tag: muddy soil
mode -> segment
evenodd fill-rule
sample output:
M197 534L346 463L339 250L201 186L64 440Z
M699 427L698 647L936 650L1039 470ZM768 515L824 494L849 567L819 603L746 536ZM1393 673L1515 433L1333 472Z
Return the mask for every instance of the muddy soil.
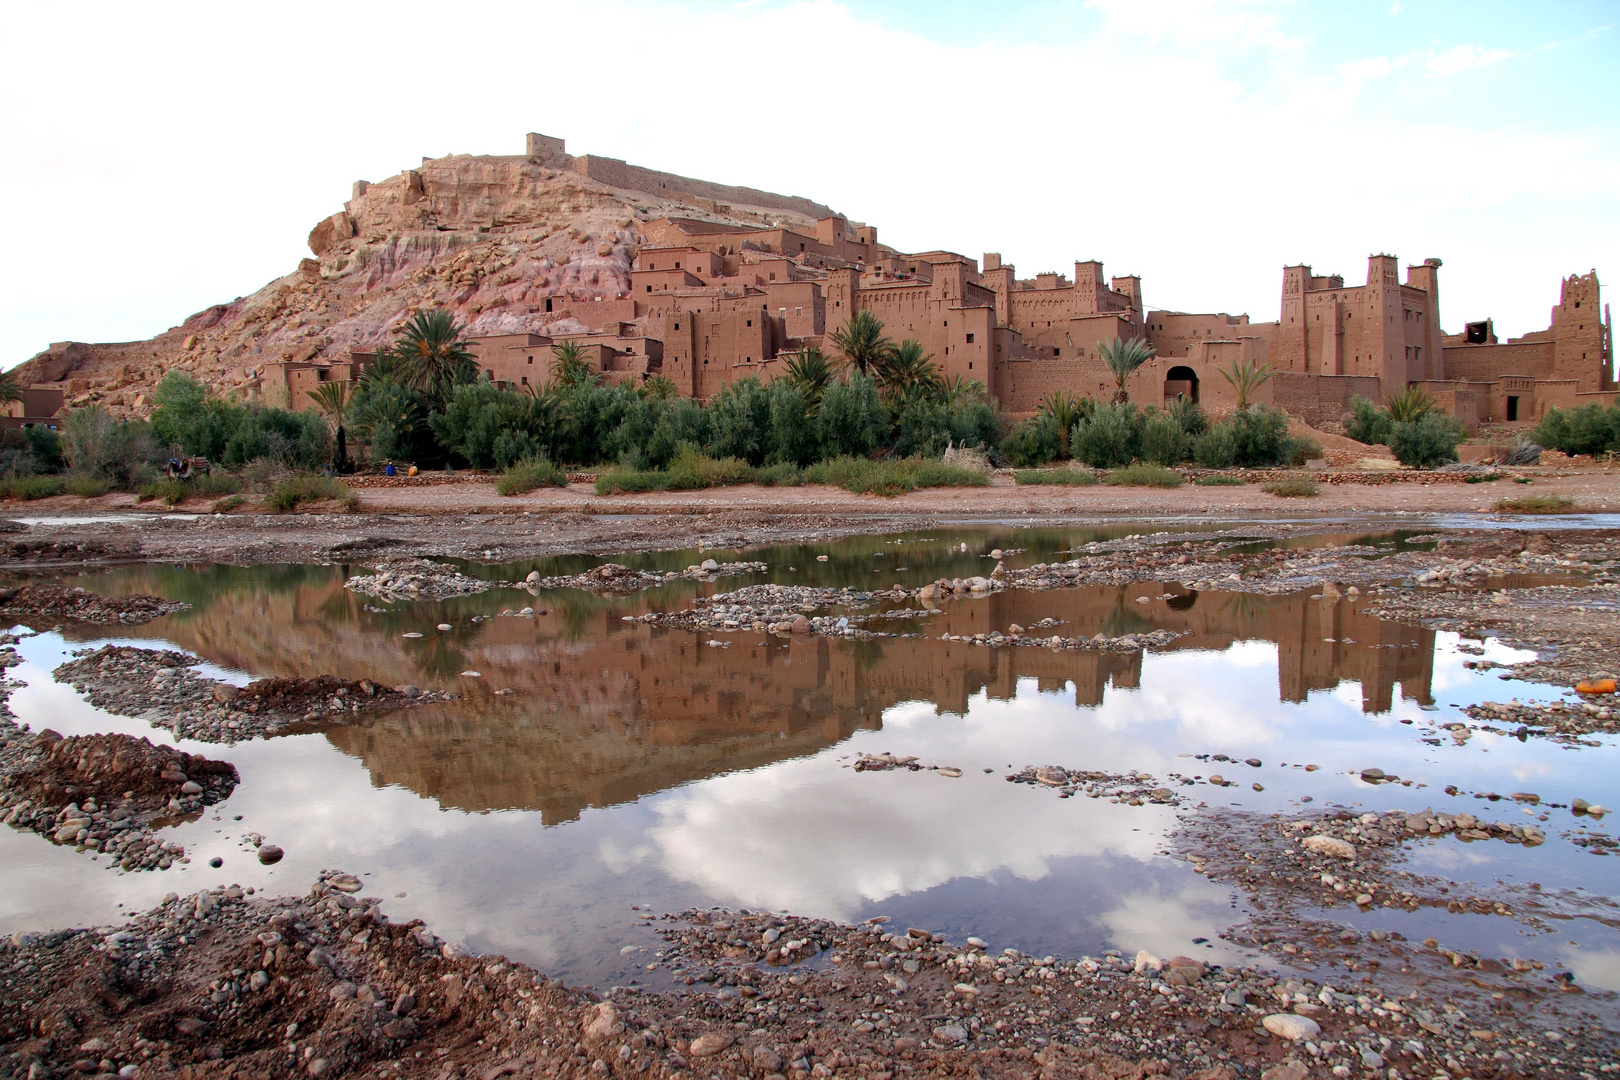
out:
M449 699L449 694L422 690L412 685L393 687L366 680L346 680L331 676L266 678L241 687L205 676L191 669L203 662L200 658L176 651L109 645L93 650L83 650L53 672L56 681L72 684L91 704L117 714L142 718L183 738L226 743L248 738L268 736L299 722L341 720L357 713L393 709Z
M159 597L141 594L104 597L81 588L45 583L38 583L0 588L0 617L29 624L46 625L66 620L102 624L140 624L190 607L187 603L168 601Z
M1575 1021L1550 1034L1524 1028L1516 1011L1386 992L1369 979L1342 989L1247 968L1226 970L1183 957L1036 958L1008 950L993 955L976 938L956 945L920 928L844 924L741 912L697 911L653 917L668 945L649 967L673 975L677 989L614 988L603 999L569 990L520 964L466 955L416 922L393 925L355 877L330 871L303 897L268 898L234 886L166 901L122 926L13 936L0 952L0 1075L249 1077L386 1075L439 1080L472 1077L862 1077L873 1080L902 1076L1109 1078L1345 1075L1399 1068L1400 1075L1573 1076L1600 1069L1616 1050L1609 1037Z

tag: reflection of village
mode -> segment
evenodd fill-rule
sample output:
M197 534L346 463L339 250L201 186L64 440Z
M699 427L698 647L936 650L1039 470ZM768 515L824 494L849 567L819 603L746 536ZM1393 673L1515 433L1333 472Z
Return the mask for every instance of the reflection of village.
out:
M1245 639L1277 643L1279 697L1292 703L1352 680L1362 687L1364 712L1388 712L1398 683L1403 697L1429 703L1434 634L1361 615L1347 599L1191 592L1150 582L1047 592L1010 591L948 605L945 612L895 630L922 629L926 637L862 642L738 632L726 649L706 645L707 637L621 621L624 614L645 609L645 597L529 618L497 617L471 626L470 614L500 610L512 594L491 594L453 620L462 626L454 633L408 642L342 587L338 568L297 568L298 580L220 591L186 615L135 632L168 639L218 664L263 675L331 674L458 688L465 701L380 716L328 731L332 743L363 760L376 785L397 784L456 809L538 809L548 824L709 776L817 752L861 729L881 729L884 711L899 702L925 700L942 712L965 713L974 695L1011 700L1024 679L1048 693L1072 688L1077 706L1099 705L1107 687L1134 688L1142 683L1142 652L1070 651L1037 647L995 648L935 640L942 633L971 634L1058 618L1063 636L1121 635L1160 628L1185 633L1168 650L1220 650ZM244 636L243 625L259 625L265 632Z

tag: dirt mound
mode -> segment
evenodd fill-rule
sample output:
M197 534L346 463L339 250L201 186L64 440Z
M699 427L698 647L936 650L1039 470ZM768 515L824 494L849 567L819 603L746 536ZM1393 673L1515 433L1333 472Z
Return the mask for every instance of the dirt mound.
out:
M186 609L191 605L145 594L105 597L79 587L69 587L57 584L40 583L11 587L0 587L0 611L13 618L27 619L31 617L105 624L141 624L174 612Z
M312 677L273 677L255 681L227 698L235 708L250 710L268 710L301 716L348 709L352 706L383 708L403 706L416 700L416 695L367 680L348 680L329 675Z
M70 683L95 706L123 715L141 717L184 738L223 743L270 734L292 723L344 716L360 711L393 708L448 699L450 695L409 686L391 687L366 680L347 680L328 675L312 677L271 677L242 687L208 678L193 670L202 660L186 653L111 645L81 651L52 673L58 682Z
M238 781L234 766L123 734L58 737L47 729L34 739L38 751L33 761L21 767L5 782L8 789L41 803L59 803L66 800L111 803L120 802L139 813L168 809L171 800L200 806L225 799ZM199 790L186 791L188 784Z
M184 858L184 847L158 840L152 830L177 818L200 814L204 807L227 798L239 780L234 766L120 734L62 737L49 729L28 737L7 721L0 745L0 821L15 828L31 830L55 842L109 855L108 866L126 870L163 869Z

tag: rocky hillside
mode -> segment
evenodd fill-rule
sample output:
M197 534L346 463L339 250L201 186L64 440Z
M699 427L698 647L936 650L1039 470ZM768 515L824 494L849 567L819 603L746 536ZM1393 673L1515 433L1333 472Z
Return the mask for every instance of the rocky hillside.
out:
M142 414L152 386L170 369L187 370L224 393L256 394L266 365L283 360L342 359L351 347L369 347L391 339L397 325L420 307L450 308L471 335L525 332L578 333L587 328L564 311L546 312L548 297L555 307L627 294L644 222L676 216L755 226L772 222L803 228L814 224L809 217L782 208L729 205L668 190L661 195L598 183L569 168L574 159L458 155L432 160L378 183L357 182L344 210L318 223L308 236L313 258L248 296L207 308L151 340L121 343L58 343L16 369L24 384L54 383L64 387L69 405L102 404L119 414Z

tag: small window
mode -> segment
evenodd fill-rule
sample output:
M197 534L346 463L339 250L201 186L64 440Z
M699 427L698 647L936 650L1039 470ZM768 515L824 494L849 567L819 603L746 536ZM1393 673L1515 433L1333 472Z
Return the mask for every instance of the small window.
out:
M769 280L776 280L776 272L773 271L769 273Z
M749 327L753 326L752 325L752 321L753 320L750 319L746 320L746 325Z
M975 340L975 334L970 332L966 336L966 342L969 344L973 344Z
M681 261L677 260L674 265L674 268L679 269L682 267Z
M971 361L970 360L968 366L969 370L973 370L973 362Z
M527 359L527 364L532 365L534 362L534 357L530 355Z
M650 294L653 290L653 286L650 284L646 286L646 292Z
M521 377L521 384L526 386L529 382L527 375Z
M549 313L553 311L553 303L552 298L547 297L545 301L545 311Z
M1061 356L1061 349L1057 347L1053 347L1053 354L1054 358Z

